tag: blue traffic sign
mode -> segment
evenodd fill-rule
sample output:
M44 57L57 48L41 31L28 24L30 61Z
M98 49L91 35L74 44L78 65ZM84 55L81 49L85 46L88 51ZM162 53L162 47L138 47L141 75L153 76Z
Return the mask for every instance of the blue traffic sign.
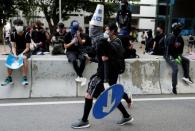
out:
M5 62L6 67L10 68L11 69L17 69L21 67L22 65L23 67L23 59L22 54L18 56L18 57L17 59L14 55L10 54L9 54L6 60L6 64Z
M107 89L103 92L102 93L98 98L95 104L94 105L93 110L93 114L96 119L101 119L108 115L117 107L121 100L124 94L124 89L122 85L120 84L116 84L112 86Z

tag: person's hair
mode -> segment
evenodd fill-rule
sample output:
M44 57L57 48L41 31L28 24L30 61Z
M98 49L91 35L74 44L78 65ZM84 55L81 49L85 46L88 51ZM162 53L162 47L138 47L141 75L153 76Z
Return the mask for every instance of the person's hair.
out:
M16 19L15 21L14 19L14 23L13 21L14 25L20 26L23 26L24 23L23 22L21 19Z
M43 24L39 19L38 21L37 19L36 24L38 27L42 27L43 25Z
M108 25L110 31L114 31L114 33L117 33L118 29L117 25L114 23L112 23Z
M61 21L59 24L58 22L58 27L62 29L63 27L64 29L64 25Z

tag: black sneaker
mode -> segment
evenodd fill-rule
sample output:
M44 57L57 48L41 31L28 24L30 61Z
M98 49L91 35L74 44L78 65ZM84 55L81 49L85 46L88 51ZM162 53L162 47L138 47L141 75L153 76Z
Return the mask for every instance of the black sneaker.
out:
M1 85L2 86L4 86L14 84L12 80L12 77L8 76L5 80Z
M74 122L71 126L73 129L77 129L88 128L90 127L90 125L88 121L86 122L85 122L81 120L79 122L75 123Z
M172 88L172 90L173 94L177 94L177 89L176 88Z
M119 122L118 120L117 124L121 125L121 126L126 124L129 123L133 122L134 118L130 115L128 118L124 118L124 116Z

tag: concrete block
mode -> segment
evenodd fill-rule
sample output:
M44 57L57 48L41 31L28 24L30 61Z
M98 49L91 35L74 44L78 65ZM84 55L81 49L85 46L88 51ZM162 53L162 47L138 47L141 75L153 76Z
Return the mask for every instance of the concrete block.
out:
M33 63L32 61L32 92L31 97L75 97L76 95L76 85L75 78L77 77L75 72L74 72L72 64L68 63L67 58L65 55L63 56L33 56L32 59Z
M22 77L22 73L20 69L16 70L13 71L13 75L12 76L14 83L14 85L4 86L2 87L0 84L0 99L11 98L29 98L30 94L31 86L31 57L29 60L29 67L28 65L29 72L27 78L28 76L29 85L27 86L23 86L21 83ZM4 83L3 82L7 76L7 69L5 65L5 63L7 56L0 56L0 83Z
M161 60L160 63L160 77L161 89L163 94L168 94L172 93L172 71L171 67L167 64L165 60ZM182 80L183 74L183 70L181 65L177 65L179 66L178 76L178 80L177 91L179 93L195 93L195 84L190 84L192 85L187 84ZM195 61L191 61L190 64L190 75L194 82L195 78L195 71L194 67L195 65Z
M159 79L159 60L154 60L148 59L142 60L144 59L129 59L131 60L126 60L126 69L125 73L122 74L120 78L120 83L123 84L127 93L130 92L133 94L159 94L161 93Z

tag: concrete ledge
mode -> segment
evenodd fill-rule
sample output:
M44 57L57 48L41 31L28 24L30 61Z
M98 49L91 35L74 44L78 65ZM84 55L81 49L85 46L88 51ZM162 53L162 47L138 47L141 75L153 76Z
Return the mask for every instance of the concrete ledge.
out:
M81 87L80 84L75 82L76 74L73 69L72 64L68 63L66 56L54 56L47 55L43 56L32 56L29 60L29 73L28 77L30 85L26 87L23 87L20 82L21 76L19 70L14 71L13 77L15 84L10 87L6 86L4 87L0 87L0 99L11 98L25 98L48 97L71 97L84 96L88 85ZM118 82L124 85L125 89L127 93L131 92L133 94L170 94L172 89L171 82L171 69L164 60L164 59L160 57L156 60L154 56L150 58L146 58L134 59L126 60L126 69L125 73L120 76ZM186 85L181 79L184 75L180 66L178 77L178 93L195 93L195 84L190 85ZM89 80L90 76L96 72L97 68L97 63L87 63L83 76ZM6 56L0 56L0 82L2 83L6 76L6 71L5 62ZM191 61L190 70L190 75L195 82L195 61Z

